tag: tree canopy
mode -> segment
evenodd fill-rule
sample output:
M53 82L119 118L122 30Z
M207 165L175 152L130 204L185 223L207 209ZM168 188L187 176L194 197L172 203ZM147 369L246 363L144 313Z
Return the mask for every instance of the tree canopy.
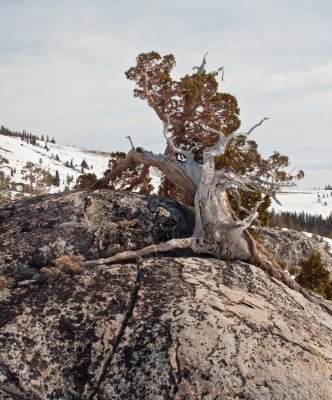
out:
M89 267L148 255L154 252L169 251L178 248L189 248L196 253L210 254L218 259L231 260L236 259L252 263L260 267L270 275L296 290L312 301L325 306L322 302L314 298L285 272L268 250L258 242L248 229L259 216L258 207L263 204L267 205L269 196L274 198L280 186L290 186L293 180L303 178L302 170L294 175L287 171L289 163L288 157L275 152L266 160L259 154L256 142L248 139L254 130L262 125L268 118L264 117L246 132L240 132L239 108L235 96L218 91L218 81L224 80L224 67L211 72L206 71L206 53L200 66L193 68L194 72L178 80L171 78L171 72L175 65L174 55L160 56L157 52L141 53L137 58L136 65L126 72L126 77L135 82L134 96L147 102L160 120L163 127L162 131L166 144L164 154L156 154L141 147L135 147L129 135L131 149L120 162L116 162L106 176L91 184L90 189L97 189L112 181L119 179L131 190L143 184L151 167L159 169L170 185L182 192L186 199L193 202L195 210L195 227L191 238L175 239L132 251L128 250L105 259L88 261L84 264ZM137 163L141 164L140 174L123 174Z

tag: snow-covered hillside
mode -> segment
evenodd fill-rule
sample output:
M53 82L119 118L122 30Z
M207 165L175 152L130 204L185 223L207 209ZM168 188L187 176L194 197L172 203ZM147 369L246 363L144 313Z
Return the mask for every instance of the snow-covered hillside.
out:
M303 211L306 213L313 215L322 215L324 219L331 214L332 210L332 190L301 190L294 188L283 191L277 195L278 200L280 201L281 205L280 205L273 201L271 207L277 212L282 211L286 211L299 213Z
M46 143L42 141L36 141L40 146L35 146L27 143L17 138L0 135L0 155L9 161L8 167L1 169L9 176L12 170L12 180L16 182L23 182L23 176L21 172L26 163L29 161L42 167L53 175L58 171L60 179L60 186L51 186L50 193L53 193L64 190L66 186L71 190L75 184L77 177L82 174L82 161L85 160L89 168L84 170L85 173L95 173L98 177L102 177L104 172L107 168L109 157L109 153L91 151L55 144L48 142L47 145L48 150L44 148ZM73 165L72 169L64 164Z
M42 141L37 141L39 146L28 144L18 138L0 135L0 156L5 157L9 162L9 168L2 169L8 176L14 170L12 180L16 182L22 182L22 169L28 161L38 164L53 175L58 171L60 178L60 186L51 186L49 192L54 193L62 191L67 187L71 189L74 187L77 177L82 174L82 161L85 160L90 169L84 169L85 173L95 173L98 178L102 177L104 172L107 168L108 163L111 153L91 151L57 144L47 143L48 150L44 148L46 143ZM282 206L273 201L271 208L277 211L303 212L314 215L322 215L325 219L332 211L332 190L301 190L294 188L280 192L277 196ZM152 171L151 174L153 187L158 188L160 180L160 174L156 171ZM65 166L69 164L74 166L72 167Z
M23 179L22 169L28 161L40 166L54 176L57 170L60 178L60 186L51 186L48 191L50 193L62 192L66 188L73 189L77 179L82 173L94 173L98 179L102 177L108 166L108 162L110 158L110 152L94 151L76 148L37 140L37 146L33 145L14 137L6 136L0 134L0 156L4 157L9 162L6 167L0 169L16 183L27 183ZM151 172L152 184L156 193L160 183L161 174L152 167ZM82 163L84 159L89 168L85 168L82 172Z
M332 257L332 239L324 237L317 235L313 235L312 233L306 232L302 232L309 237L315 237L320 241L322 241L323 247L325 243L326 244L328 245L328 251L331 255Z

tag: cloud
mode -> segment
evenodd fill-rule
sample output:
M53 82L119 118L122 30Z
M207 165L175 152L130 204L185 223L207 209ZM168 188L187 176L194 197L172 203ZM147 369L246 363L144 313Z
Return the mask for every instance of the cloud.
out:
M222 89L236 95L239 101L243 128L249 127L266 115L272 120L253 137L266 155L276 149L290 155L294 163L310 169L308 149L314 141L324 148L319 157L332 168L330 159L331 143L330 139L332 95L331 24L332 4L329 0L301 1L272 0L268 2L261 0L210 0L207 4L194 0L173 1L145 0L140 1L90 0L53 1L49 0L13 0L9 2L0 2L0 123L14 129L53 134L60 143L104 149L125 150L129 147L124 136L132 135L136 144L160 152L164 146L160 122L145 103L132 97L133 84L125 79L124 71L134 64L135 58L140 52L156 50L163 54L173 52L178 61L174 74L176 78L192 71L192 66L199 63L205 51L209 51L207 68L214 69L224 64L226 74ZM331 179L324 168L321 179Z

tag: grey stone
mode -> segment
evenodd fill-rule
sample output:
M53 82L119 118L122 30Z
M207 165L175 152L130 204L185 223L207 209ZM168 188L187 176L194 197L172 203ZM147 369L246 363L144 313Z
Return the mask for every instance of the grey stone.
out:
M162 256L130 263L113 265L103 270L82 270L72 276L64 275L39 285L35 282L26 285L0 289L0 373L5 376L0 383L0 398L6 400L14 397L37 400L181 399L314 400L332 399L332 317L319 306L308 301L300 294L271 278L257 267L241 262L227 262L200 257ZM4 264L11 255L11 265L18 270L23 267L37 270L64 252L89 258L108 255L127 246L133 249L173 237L190 236L192 227L190 215L185 208L170 200L129 194L101 191L94 193L73 193L66 196L48 196L3 206L0 215L2 233L0 258ZM30 253L38 242L43 250L37 265Z
M294 267L300 269L300 264L302 259L306 259L314 252L320 253L323 261L327 268L332 271L332 256L324 250L324 244L312 239L303 233L292 230L277 228L272 229L270 228L259 228L260 240L276 259L279 262L285 263L287 269Z

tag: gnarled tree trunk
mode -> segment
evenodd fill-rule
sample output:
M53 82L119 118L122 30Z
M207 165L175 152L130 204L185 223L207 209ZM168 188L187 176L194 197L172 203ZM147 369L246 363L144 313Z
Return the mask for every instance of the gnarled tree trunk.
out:
M124 161L114 169L105 177L93 184L90 189L94 190L113 179L134 161L143 163L147 167L156 167L176 186L195 202L195 227L193 236L190 241L186 240L186 246L191 247L196 253L209 253L218 258L233 260L234 259L246 261L259 262L259 255L253 239L247 230L257 215L258 203L245 220L238 220L228 200L227 188L237 192L237 187L250 189L246 187L248 183L259 190L259 185L248 177L244 179L227 170L215 171L215 157L224 153L226 144L236 135L225 136L219 131L219 140L215 145L205 149L203 155L203 164L196 162L192 150L187 151L176 147L171 138L166 134L170 123L169 115L164 125L164 135L171 150L168 155L157 155L142 149L136 150L132 144L132 149L127 155ZM184 241L178 240L167 246L169 251L173 247L184 247ZM157 246L151 246L151 251L158 251ZM126 255L131 258L134 254L130 252ZM177 155L181 155L182 160L177 159ZM254 127L261 125L263 120ZM142 181L145 176L141 176ZM252 129L246 134L251 133Z
M265 162L264 173L258 168L256 172L239 174L227 166L220 170L215 169L215 157L225 154L226 146L239 133L234 131L226 137L223 132L203 125L200 121L213 115L218 119L222 118L222 101L213 90L207 90L203 96L203 88L214 88L213 79L221 70L223 79L223 67L207 75L203 85L198 76L205 74L206 54L201 66L196 68L198 78L190 81L187 86L182 81L177 83L169 79L168 73L174 61L172 57L166 57L158 67L159 54L153 52L138 56L138 66L129 70L126 74L129 79L135 80L138 86L135 95L147 101L164 125L164 136L167 142L167 152L163 155L135 148L129 136L132 147L123 162L90 187L94 191L113 179L129 167L132 162L139 162L145 165L138 179L130 185L130 189L143 182L150 167L158 168L167 179L194 201L195 207L195 229L192 237L184 239L173 239L167 242L134 251L125 251L109 258L85 262L85 266L90 267L147 255L156 252L188 247L198 253L209 253L220 259L248 261L259 266L274 278L282 281L290 287L300 292L307 298L324 306L320 300L315 299L285 273L263 247L253 239L247 229L258 216L259 203L250 211L243 208L241 204L239 190L259 192L275 198L273 194L280 185L275 183L287 178L287 173L282 174L279 168L287 165L287 158L276 153ZM185 123L191 124L201 131L205 131L218 135L219 140L210 147L195 144L195 134L191 133L188 141L193 147L189 150L178 147L174 144L170 126L179 127L186 133ZM228 200L229 191L238 203L239 210L247 212L247 217L241 220L237 217ZM203 148L203 163L196 162L194 151L199 147ZM264 118L243 135L247 136L268 118ZM192 95L196 105L186 102L188 93ZM155 84L149 84L149 76L153 77ZM205 108L203 102L208 102ZM151 70L146 70L149 65ZM294 177L289 175L290 180Z

